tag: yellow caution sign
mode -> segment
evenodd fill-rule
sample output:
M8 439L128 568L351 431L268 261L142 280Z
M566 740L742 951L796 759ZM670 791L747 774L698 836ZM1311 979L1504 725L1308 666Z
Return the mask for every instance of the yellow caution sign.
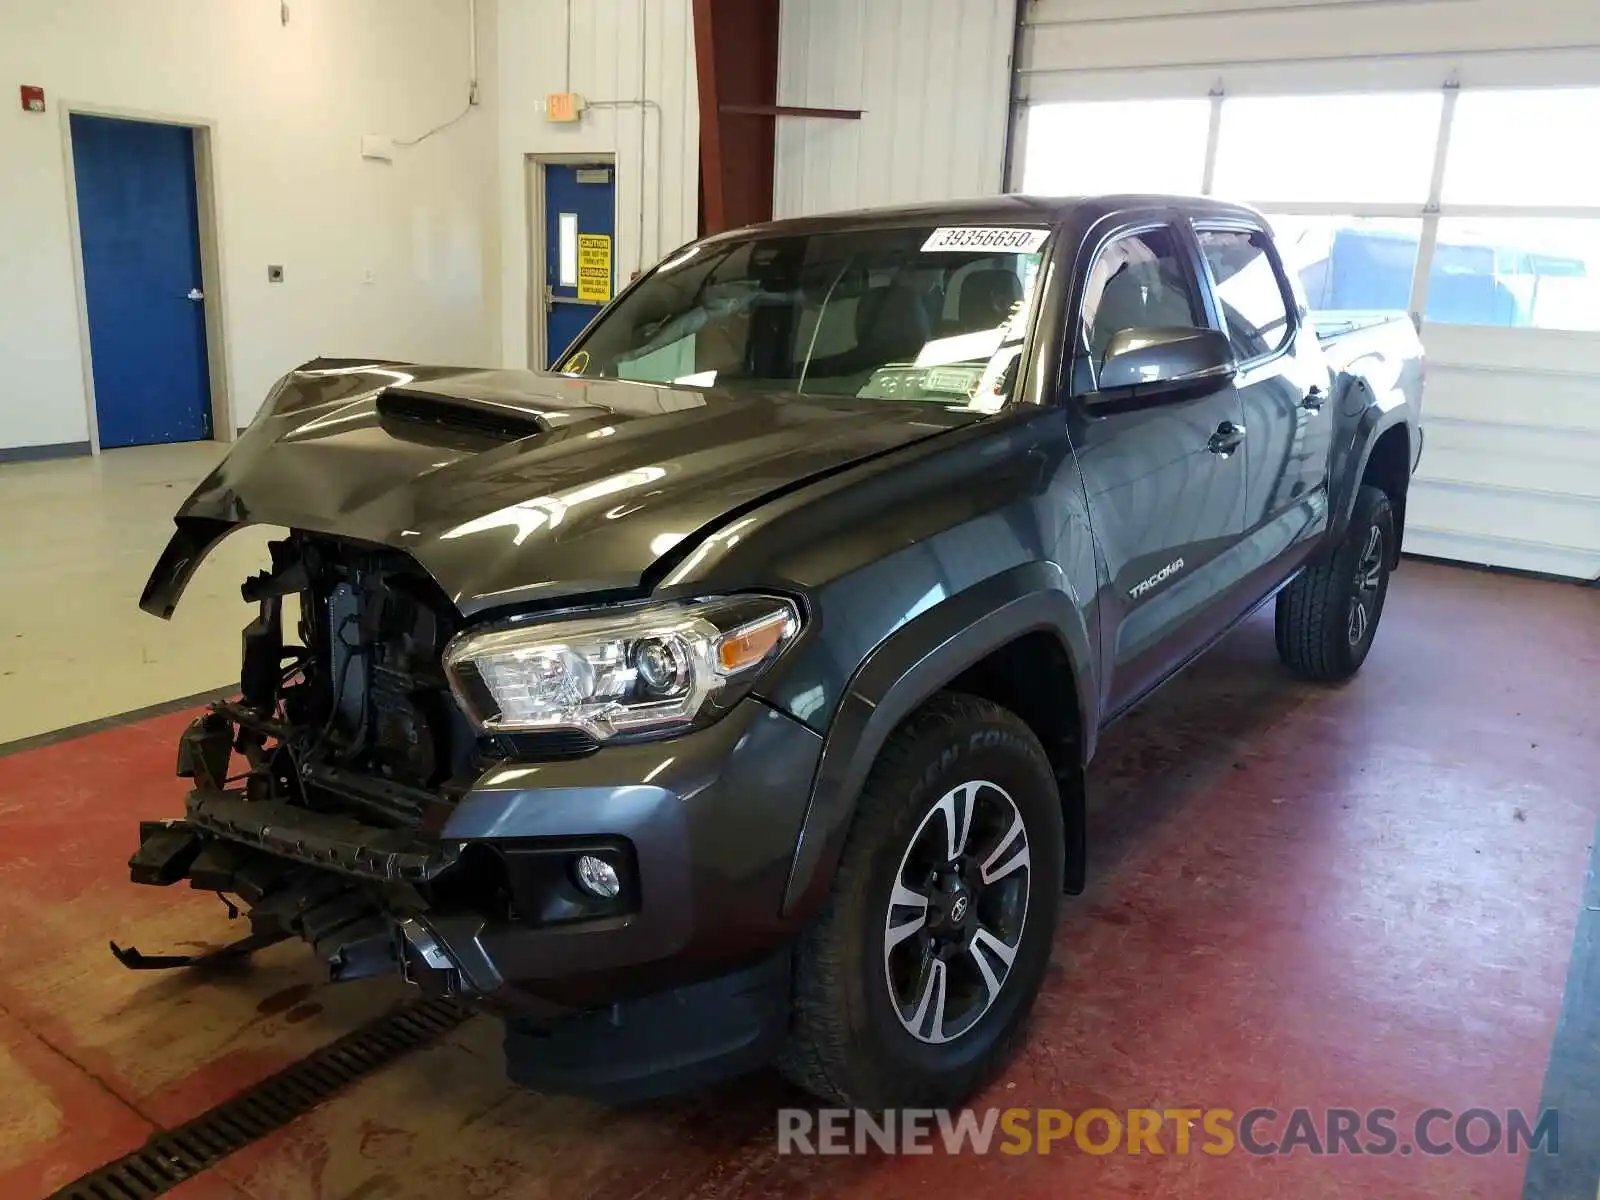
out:
M611 236L607 235L591 234L580 234L578 239L579 261L577 292L578 300L607 302L611 298L612 270Z

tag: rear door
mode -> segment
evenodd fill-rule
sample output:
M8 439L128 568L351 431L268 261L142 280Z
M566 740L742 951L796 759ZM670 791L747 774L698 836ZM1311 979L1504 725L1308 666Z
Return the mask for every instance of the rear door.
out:
M1242 453L1225 434L1242 423L1239 394L1230 387L1143 402L1131 407L1108 409L1089 400L1107 344L1122 329L1155 326L1206 326L1210 322L1197 252L1186 225L1162 220L1128 223L1099 241L1088 265L1075 316L1077 344L1071 371L1070 433L1090 509L1093 534L1102 563L1101 633L1106 711L1115 712L1134 702L1221 630L1230 618L1223 601L1235 588L1239 567L1236 551L1243 530L1246 492ZM1081 537L1081 529L1062 529L1065 541Z
M1328 393L1329 381L1314 330L1308 325L1267 231L1248 222L1197 221L1195 231L1218 312L1240 366L1234 382L1248 435L1242 449L1247 478L1244 534L1254 566L1246 582L1255 587L1287 574L1326 526L1332 419Z

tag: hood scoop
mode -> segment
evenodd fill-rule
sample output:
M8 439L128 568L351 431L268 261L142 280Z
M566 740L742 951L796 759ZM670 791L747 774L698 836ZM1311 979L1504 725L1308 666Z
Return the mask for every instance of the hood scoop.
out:
M392 436L408 441L422 441L436 445L447 439L465 449L480 449L487 445L507 443L551 430L555 425L535 412L485 399L470 399L399 388L388 388L379 395L376 406L381 425Z

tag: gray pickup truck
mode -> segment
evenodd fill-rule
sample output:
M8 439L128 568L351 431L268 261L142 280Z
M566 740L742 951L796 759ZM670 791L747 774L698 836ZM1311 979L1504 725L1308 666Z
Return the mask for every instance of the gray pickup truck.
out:
M1400 550L1409 482L1420 451L1421 350L1410 322L1375 320L1320 337L1262 219L1246 208L1152 195L1056 200L1015 197L784 221L686 245L618 295L548 374L318 359L284 377L226 460L187 499L141 603L165 618L209 548L244 524L287 526L265 570L243 585L260 614L245 631L240 693L197 719L181 739L178 773L192 781L183 817L143 822L132 878L233 893L250 912L253 941L303 937L339 979L389 972L504 1016L508 1071L526 1084L625 1100L772 1062L822 1098L866 1107L957 1105L996 1071L1016 1046L1047 967L1061 894L1082 890L1087 860L1084 774L1101 731L1260 606L1275 599L1277 648L1288 669L1311 680L1345 680L1368 656Z

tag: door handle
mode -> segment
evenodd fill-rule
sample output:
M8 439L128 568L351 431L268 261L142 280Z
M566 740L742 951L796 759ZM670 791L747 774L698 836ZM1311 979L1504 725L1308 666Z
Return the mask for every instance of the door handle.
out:
M1246 435L1245 427L1230 421L1223 421L1208 441L1208 451L1225 457L1229 455L1241 445Z
M204 298L203 292L198 287L190 289L186 296L188 300L196 302L202 301Z
M1320 411L1325 404L1326 396L1320 386L1313 385L1302 400L1300 407L1314 413Z

